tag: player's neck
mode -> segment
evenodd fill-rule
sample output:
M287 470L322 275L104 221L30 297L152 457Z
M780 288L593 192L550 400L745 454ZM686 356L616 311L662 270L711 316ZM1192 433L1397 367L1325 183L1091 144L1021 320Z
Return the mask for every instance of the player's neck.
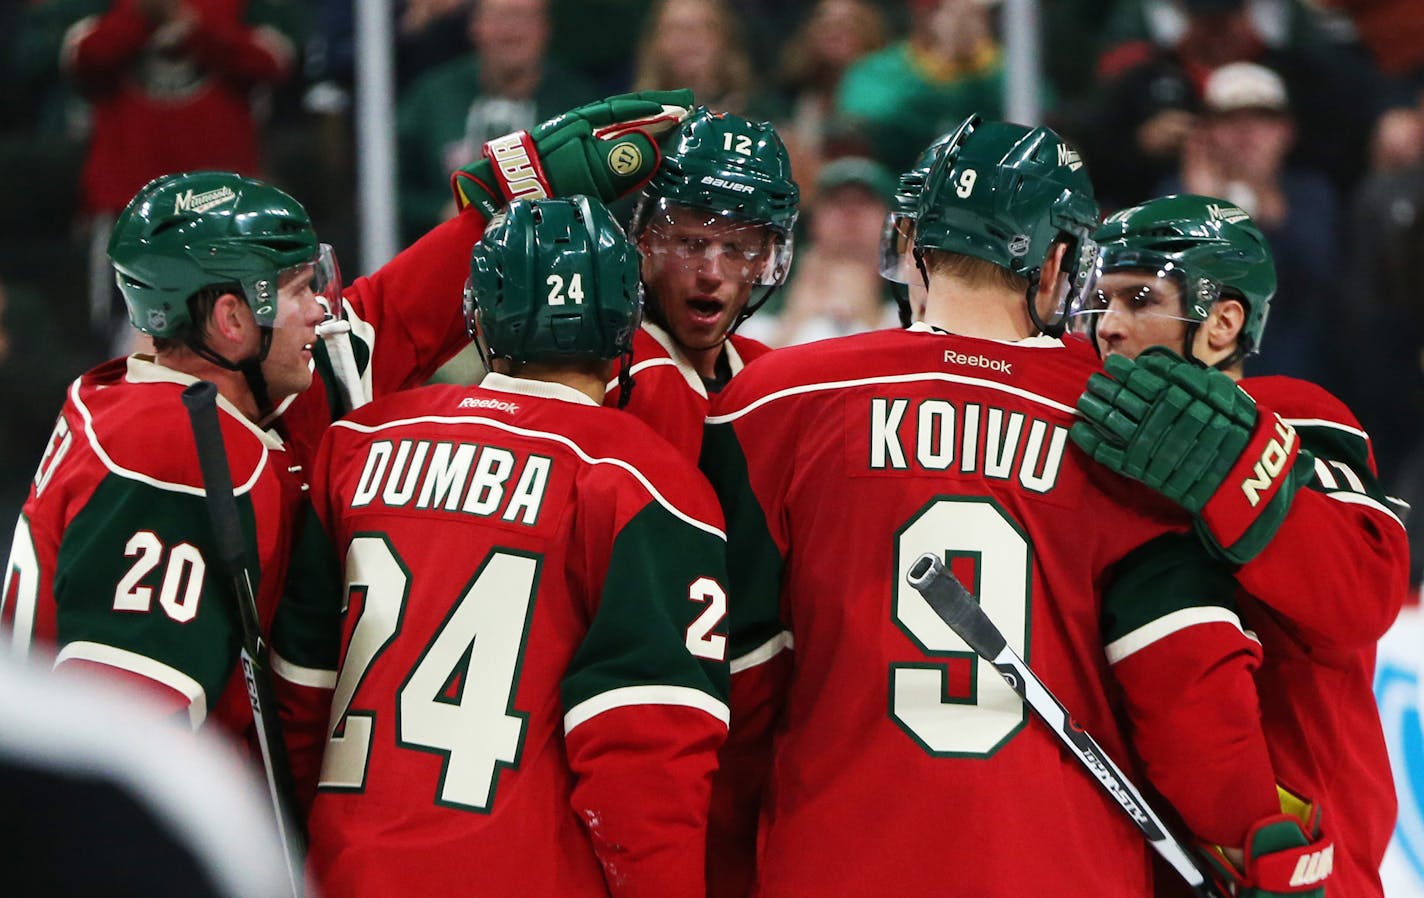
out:
M235 407L250 421L256 422L260 419L257 403L242 373L223 368L189 351L183 350L175 350L154 353L153 359L157 364L198 379L212 382L217 386L219 394Z
M494 370L499 373L530 380L559 384L577 390L599 404L603 404L611 369L605 362L598 370L586 367L543 364L531 362L513 368L496 360Z
M971 286L954 279L932 278L924 316L925 323L956 334L980 338L1014 341L1036 335L1038 331L1028 316L1024 297L1004 288L995 286Z
M717 376L717 366L725 347L726 343L722 342L710 348L704 349L693 349L681 344L678 347L699 376L706 380L715 380Z

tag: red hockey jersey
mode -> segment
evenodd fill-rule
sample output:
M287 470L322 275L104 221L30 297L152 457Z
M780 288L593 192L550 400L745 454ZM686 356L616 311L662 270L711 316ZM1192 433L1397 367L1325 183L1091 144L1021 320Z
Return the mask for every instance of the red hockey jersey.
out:
M1372 689L1377 641L1391 625L1408 591L1408 546L1404 529L1379 484L1368 440L1355 417L1340 401L1316 385L1282 376L1243 379L1241 387L1298 431L1302 448L1315 456L1316 479L1297 494L1278 534L1261 554L1240 569L1236 577L1248 595L1240 599L1246 623L1259 637L1266 657L1257 678L1266 734L1279 780L1300 793L1323 802L1325 825L1337 844L1329 893L1366 898L1383 894L1378 871L1394 824L1396 801L1389 760Z
M25 645L35 642L75 658L77 641L119 649L93 661L128 671L190 710L194 724L213 715L241 734L252 720L236 669L237 617L187 621L134 613L130 605L185 601L174 589L197 590L193 596L227 596L225 573L205 581L186 554L198 554L204 571L216 556L203 508L190 426L177 394L193 379L141 360L109 362L75 382L15 534L0 605L0 624L16 623L13 638ZM289 592L318 599L330 586L319 526L303 526L311 509L277 494L299 490L323 432L348 406L423 382L467 341L460 299L471 247L483 232L484 218L471 208L430 232L370 277L359 278L345 290L342 315L351 332L335 338L350 347L347 383L336 375L328 342L316 344L312 387L285 402L267 431L223 418L233 482L250 492L240 510L251 517L249 545L255 545L265 621L285 576ZM271 635L274 669L282 678L284 713L305 720L313 708L325 709L336 674L335 617L322 621L326 606L303 607L299 599ZM313 786L323 738L320 726L315 735L300 729L287 731L296 777L303 795ZM56 607L82 612L97 601L98 623L72 629ZM108 411L101 428L85 425L95 401ZM287 560L293 551L302 564L289 573ZM107 470L102 459L122 457L117 469ZM110 442L125 446L127 454L101 449ZM67 589L85 597L64 601ZM64 488L46 487L57 475ZM122 506L108 494L122 491ZM111 410L121 400L135 405Z
M667 332L646 320L634 337L631 373L634 379L634 387L625 410L642 419L690 460L697 462L702 444L704 420L711 404L706 384ZM736 376L746 364L771 351L768 347L758 341L732 334L724 344L731 375ZM619 383L615 380L609 383L605 404L617 408L621 395Z
M1113 607L1130 606L1133 595L1172 596L1181 608L1209 608L1176 637L1187 649L1154 727L1168 728L1182 750L1196 753L1190 766L1161 765L1158 785L1173 801L1184 800L1192 826L1242 836L1249 823L1276 810L1274 784L1255 712L1251 676L1259 651L1232 614L1230 572L1211 564L1182 532L1187 518L1145 492L1094 467L1067 439L1075 399L1098 361L1086 343L1040 338L1013 343L963 338L917 326L781 349L749 367L717 397L702 458L727 514L732 581L733 731L724 760L745 763L759 723L778 720L761 814L754 894L762 897L885 895L1151 895L1149 850L1138 832L1093 778L1075 764L988 664L977 659L904 579L910 564L925 551L940 553L1021 655L1116 760L1128 759L1128 742L1115 714L1103 638L1105 587ZM1199 758L1224 765L1233 793L1202 776ZM781 657L792 648L787 682L757 676ZM1200 717L1207 700L1229 710ZM708 856L713 882L722 858Z
M353 896L488 894L676 898L703 894L703 857L711 776L727 725L724 534L715 496L693 467L635 418L597 405L571 388L491 374L478 388L430 387L375 402L334 425L322 445L313 480L313 498L345 563L347 605L342 662L320 788L310 822L312 871L327 894Z
M54 655L57 667L100 667L112 676L117 671L185 715L195 728L210 719L240 737L247 734L253 718L237 663L241 629L228 577L213 546L191 426L179 394L194 379L136 356L107 362L73 383L17 524L5 584L2 624L22 655L34 647ZM292 551L305 522L302 486L283 443L220 399L219 415L239 512L257 565L258 617L270 632ZM281 656L304 657L311 647L299 644L307 631L289 622L276 627L284 636L273 647L279 682L297 689L311 679L309 670Z

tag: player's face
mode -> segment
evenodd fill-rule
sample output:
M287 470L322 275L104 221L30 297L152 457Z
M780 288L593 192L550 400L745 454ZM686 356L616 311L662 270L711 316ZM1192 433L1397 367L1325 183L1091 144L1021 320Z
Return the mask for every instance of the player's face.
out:
M704 211L670 205L643 230L638 242L643 254L642 276L651 302L657 305L658 317L678 344L690 350L711 349L721 344L750 297L752 285L765 270L774 235L766 226L740 224Z
M1124 270L1105 273L1088 290L1080 316L1093 316L1096 340L1100 355L1119 354L1132 359L1149 346L1162 345L1178 352L1182 350L1188 320L1182 316L1181 290L1176 280L1157 276L1155 271Z
M304 391L312 381L312 346L316 339L315 326L323 320L326 313L313 289L315 265L307 264L283 272L279 280L277 310L270 347L262 368L271 402L276 403L288 396Z

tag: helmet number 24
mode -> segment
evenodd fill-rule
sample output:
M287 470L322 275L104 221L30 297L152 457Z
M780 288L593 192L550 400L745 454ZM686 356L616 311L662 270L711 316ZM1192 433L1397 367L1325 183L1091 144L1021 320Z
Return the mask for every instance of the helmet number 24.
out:
M548 305L566 305L566 296L577 304L581 304L584 297L581 281L581 273L575 273L568 280L566 295L564 290L565 280L562 275L555 273L548 276L546 283L550 288L548 299Z

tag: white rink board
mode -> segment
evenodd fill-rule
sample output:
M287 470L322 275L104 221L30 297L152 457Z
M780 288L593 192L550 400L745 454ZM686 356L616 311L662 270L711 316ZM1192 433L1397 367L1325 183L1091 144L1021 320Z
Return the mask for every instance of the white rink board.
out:
M1424 729L1421 725L1421 711L1424 707L1424 613L1418 605L1405 608L1396 623L1380 642L1375 686L1399 800L1399 815L1394 834L1382 867L1386 898L1424 898Z

